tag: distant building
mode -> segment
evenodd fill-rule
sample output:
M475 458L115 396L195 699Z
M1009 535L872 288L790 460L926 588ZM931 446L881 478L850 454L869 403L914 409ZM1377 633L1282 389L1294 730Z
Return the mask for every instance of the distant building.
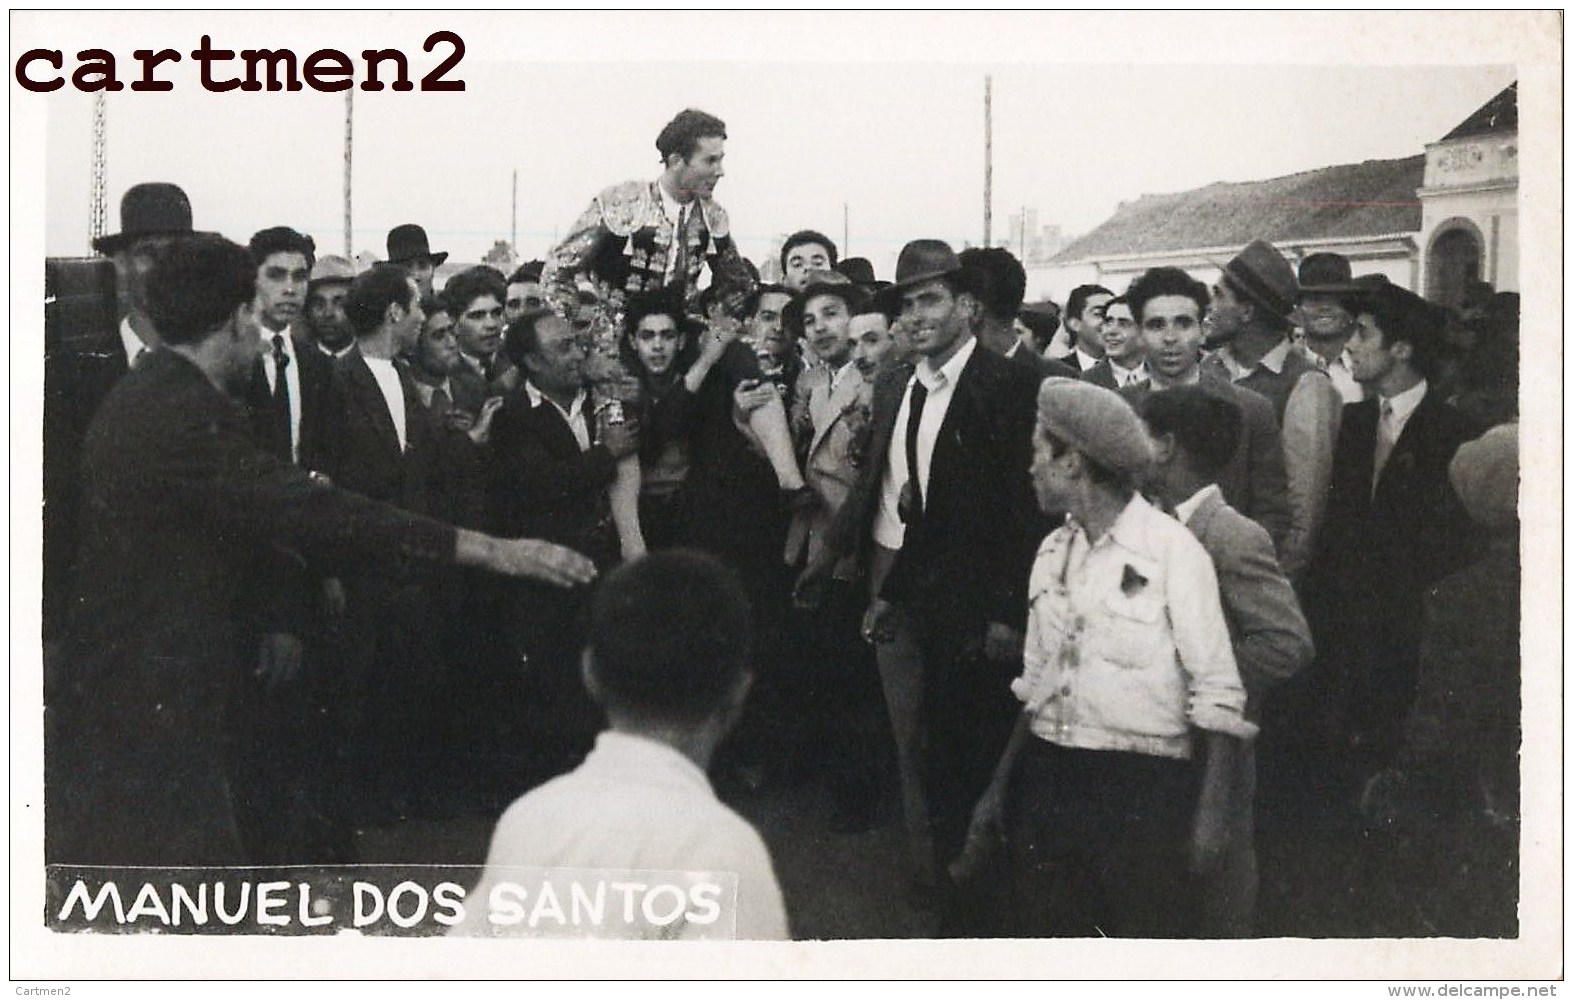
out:
M1485 279L1501 291L1518 289L1518 130L1516 81L1440 140L1426 147L1423 186L1417 191L1423 210L1417 242L1423 250L1422 294L1435 301L1457 305L1468 282Z
M1069 239L1058 224L1039 225L1037 210L1024 208L1021 212L1012 214L1009 219L1009 239L1005 247L1013 252L1028 268L1044 266L1067 245Z
M1254 238L1268 239L1295 263L1313 252L1337 252L1349 258L1355 275L1376 273L1436 301L1456 304L1467 282L1484 278L1503 290L1517 289L1517 124L1515 83L1418 156L1333 166L1261 181L1215 184L1178 194L1148 195L1120 206L1112 218L1073 242L1039 268L1029 267L1029 294L1061 294L1077 284L1094 281L1121 291L1134 276L1154 266L1178 266L1207 282L1217 277L1220 265Z

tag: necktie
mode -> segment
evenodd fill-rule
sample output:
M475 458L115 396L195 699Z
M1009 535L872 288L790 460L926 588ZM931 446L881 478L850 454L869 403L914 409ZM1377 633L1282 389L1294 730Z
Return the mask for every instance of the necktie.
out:
M1396 440L1396 434L1394 430L1394 416L1391 401L1385 398L1380 403L1380 416L1377 430L1374 469L1373 474L1373 495Z
M272 416L277 455L287 460L293 460L293 446L290 396L286 373L289 363L289 357L284 351L282 334L275 334L272 339L275 374L272 398L273 406Z
M431 396L430 409L439 416L445 415L452 408L452 402L446 390L440 386L433 388Z
M673 284L686 287L687 277L687 230L690 211L690 207L686 205L680 209L677 223L674 229L673 248L674 259Z
M917 448L921 419L928 392L923 382L913 377L908 419L905 434L905 447L908 470L907 492L908 524L922 514L923 500Z

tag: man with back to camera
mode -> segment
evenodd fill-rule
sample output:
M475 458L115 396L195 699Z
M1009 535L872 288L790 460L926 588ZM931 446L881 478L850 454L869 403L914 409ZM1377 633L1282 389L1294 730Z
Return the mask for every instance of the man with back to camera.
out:
M531 935L528 922L506 925L489 919L494 888L522 870L569 869L592 878L602 872L732 873L737 876L733 932L710 935L743 939L788 939L786 915L768 851L755 829L716 798L706 774L715 750L738 721L752 681L748 667L754 634L747 596L733 572L712 557L682 550L664 550L625 565L608 575L593 597L581 668L584 684L610 723L582 765L521 797L503 814L492 835L484 873L467 900L465 920L450 932L456 936ZM602 925L606 937L707 937L704 927L687 922L667 928Z
M1026 282L1025 270L1012 253L1004 248L967 248L958 257L968 273L967 281L980 303L974 330L980 345L1025 366L1041 379L1048 376L1076 377L1076 370L1061 362L1051 359L1023 345L1014 324L1024 297Z
M147 312L165 342L110 393L86 441L83 570L73 603L63 675L46 695L56 750L47 762L49 859L84 864L217 865L246 863L223 770L221 719L237 673L252 662L233 648L241 566L259 544L276 543L340 560L396 558L458 563L574 587L595 575L587 559L569 550L530 539L504 540L451 527L336 489L255 446L239 403L261 348L253 313L257 264L245 248L206 233L174 246L147 276Z

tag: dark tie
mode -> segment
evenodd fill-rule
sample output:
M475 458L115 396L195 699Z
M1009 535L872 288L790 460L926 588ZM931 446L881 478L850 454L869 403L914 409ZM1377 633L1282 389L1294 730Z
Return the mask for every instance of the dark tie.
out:
M674 232L674 244L675 264L673 274L673 284L685 287L688 279L687 272L687 230L690 211L688 206L684 205L680 210L678 220Z
M439 414L445 414L452 408L452 402L446 390L439 386L432 389L430 409Z
M910 524L922 513L923 503L921 480L918 464L918 436L922 415L928 392L922 381L914 377L911 392L908 419L905 434L905 446L908 469L908 478L905 492L907 501L905 521Z
M282 335L275 334L272 339L275 374L272 399L272 424L277 455L286 460L293 460L290 396L286 374L290 358L284 351Z

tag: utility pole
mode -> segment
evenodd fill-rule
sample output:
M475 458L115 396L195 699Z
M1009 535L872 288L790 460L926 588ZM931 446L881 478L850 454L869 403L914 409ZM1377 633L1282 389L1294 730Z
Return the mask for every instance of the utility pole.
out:
M1026 259L1026 238L1027 234L1026 225L1027 218L1025 205L1021 207L1020 226L1020 258L1024 263Z
M849 214L848 203L843 201L843 235L841 256L844 257L850 254L849 235Z
M512 199L510 241L510 249L518 258L517 235L517 167L512 172Z
M991 246L992 190L992 77L986 74L985 81L984 110L985 122L985 158L984 181L983 226L983 246Z
M107 110L105 93L101 90L96 94L92 123L92 146L89 224L89 247L97 239L105 235L107 220Z
M344 178L343 185L344 207L344 254L347 259L355 259L352 243L352 152L353 130L353 96L354 90L352 86L346 93L346 111L344 133Z

